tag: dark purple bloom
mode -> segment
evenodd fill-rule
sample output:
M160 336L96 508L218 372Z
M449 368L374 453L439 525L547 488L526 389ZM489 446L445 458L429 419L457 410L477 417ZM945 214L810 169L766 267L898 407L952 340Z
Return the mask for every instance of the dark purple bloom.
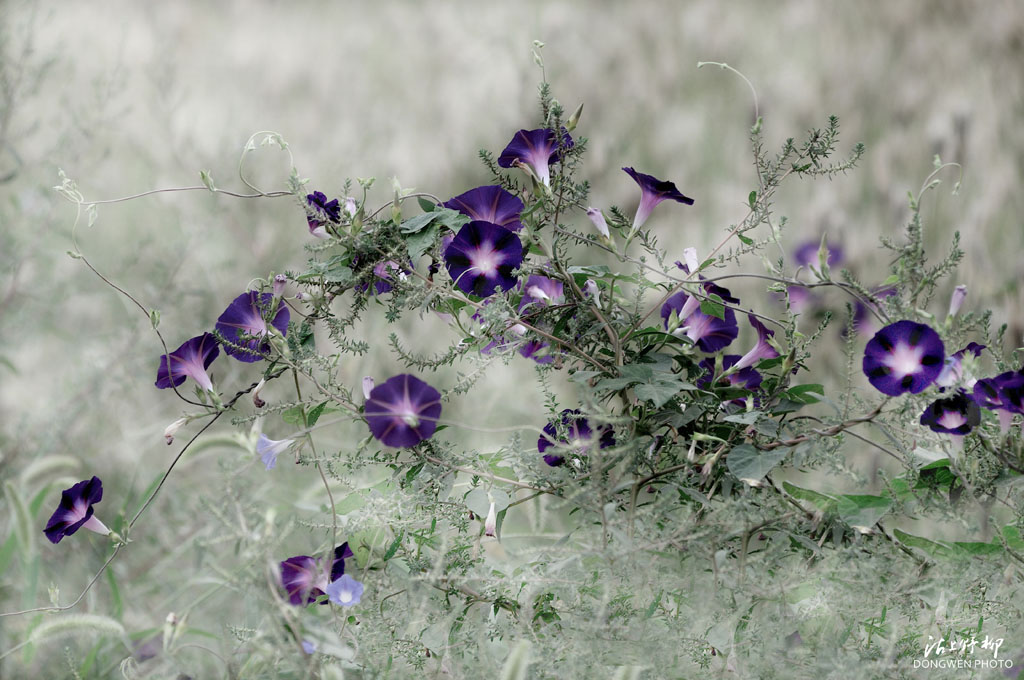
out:
M927 426L935 432L964 436L980 423L980 410L978 404L962 390L953 396L935 401L923 412L920 418L920 423Z
M271 293L260 293L249 291L238 296L220 316L216 324L216 329L230 344L224 345L227 354L242 362L255 362L261 360L271 349L269 339L270 331L267 324L267 319L272 317L269 324L283 335L287 334L287 329L290 316L289 311L283 301L279 301L276 310L269 310L274 297Z
M754 347L739 359L735 366L737 370L746 368L754 365L763 359L774 358L779 356L778 352L770 345L768 339L774 336L774 331L769 330L752 314L748 314L748 320L751 325L758 333L758 340Z
M329 236L323 224L328 220L335 223L340 222L340 207L338 199L328 201L324 193L317 191L306 196L308 207L307 222L311 234L319 238L325 238Z
M728 346L738 335L738 325L733 308L725 307L723 319L705 313L700 309L700 300L684 291L680 291L669 298L662 307L661 315L666 329L678 336L685 335L704 352L714 353ZM704 283L706 293L717 295L726 303L734 304L740 301L731 295L729 290L711 283ZM679 322L679 327L670 330L668 325L674 311Z
M638 228L644 224L655 207L662 201L669 199L689 205L693 204L695 200L682 194L672 182L659 180L653 176L637 172L631 167L621 168L634 179L640 187L642 192L640 203L634 221L633 229Z
M759 372L749 367L739 369L732 373L728 373L729 369L734 367L740 359L740 355L724 355L723 360L723 371L729 375L721 375L715 383L720 386L730 386L754 391L761 385L762 377ZM715 357L707 357L697 364L707 372L698 379L696 385L703 388L710 387L715 368Z
M212 382L206 370L219 354L219 349L213 334L205 333L187 341L169 355L161 356L155 386L161 389L180 386L189 377L193 378L202 389L213 392Z
M519 130L503 151L498 160L498 165L506 169L521 164L527 165L539 181L546 186L550 186L550 164L561 160L558 141L553 130L541 128L532 130ZM570 148L575 144L569 134L563 130L561 143L564 150Z
M946 358L941 372L939 376L936 380L936 384L940 387L940 391L955 384L960 381L963 376L962 358L968 351L977 358L985 347L972 341L969 345ZM965 387L972 388L975 381L969 380L965 383Z
M1008 425L1008 421L1012 414L1019 414L1024 413L1024 370L1004 372L993 378L979 380L974 386L974 397L978 404L990 410L995 410L1007 415L1003 421L1004 431Z
M319 559L303 555L289 558L280 562L282 585L288 595L290 603L295 605L313 604L320 596L325 595L329 583L342 577L345 570L344 560L354 555L346 541L334 550L333 559L328 563L324 563Z
M819 252L821 245L820 241L809 240L802 243L794 252L794 258L797 265L801 267L820 267ZM843 257L843 252L841 248L837 246L833 247L826 243L827 253L828 251L827 263L830 267L842 261Z
M373 436L386 445L396 447L411 447L431 437L435 430L441 413L440 393L425 382L409 374L400 374L373 388L365 404L365 416Z
M63 491L59 506L50 518L44 530L45 535L52 543L57 544L66 536L70 536L82 527L107 536L111 532L94 514L93 505L101 501L103 493L101 480L94 476L89 480L84 480Z
M504 291L513 287L517 282L512 273L523 263L523 250L521 241L514 233L498 225L480 221L471 221L462 227L444 253L447 270L458 288L467 293L487 298L498 290Z
M511 231L518 231L523 228L519 218L524 206L520 199L499 186L482 186L471 190L442 203L444 207L458 211L468 216L473 220L487 222L501 226Z
M728 386L745 389L754 392L760 387L763 378L759 372L750 367L742 368L734 372L728 372L742 358L738 355L724 355L722 367L724 374L717 379L716 386ZM696 386L706 389L710 388L715 369L715 357L707 357L697 364L707 372L697 379ZM732 403L743 406L746 404L746 398L732 400ZM755 407L758 400L755 399Z
M934 382L941 372L945 355L942 340L936 332L926 325L907 320L891 323L879 331L867 344L862 365L863 371L873 386L884 394L895 396L908 392L918 394Z
M551 466L559 466L565 462L564 453L543 453L548 449L553 447L570 449L575 455L585 455L586 451L596 442L602 448L616 445L612 428L605 426L598 427L596 435L588 419L581 415L579 409L564 409L560 415L560 423L550 422L543 428L544 435L538 437L538 450L543 456L545 463Z
M545 365L554 362L554 357L550 352L542 354L545 349L549 349L550 345L539 340L529 340L519 348L519 352L522 357L531 359L539 364Z

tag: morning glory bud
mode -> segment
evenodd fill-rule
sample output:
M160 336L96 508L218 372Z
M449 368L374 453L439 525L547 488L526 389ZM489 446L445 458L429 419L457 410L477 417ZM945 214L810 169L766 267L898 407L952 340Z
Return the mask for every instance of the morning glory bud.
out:
M952 317L957 315L967 295L967 287L964 285L958 285L954 290L951 297L948 315Z
M585 104L581 103L570 117L567 123L567 131L572 132L577 126L581 116L584 105Z
M273 288L273 294L275 298L279 298L283 295L287 279L286 275L279 274L274 277Z
M601 211L595 208L591 207L586 210L586 214L600 234L606 239L610 238L610 234L605 217Z
M357 205L355 199L352 197L345 197L345 211L350 217L354 217L357 212Z
M365 399L369 399L371 391L374 389L375 383L373 377L369 376L365 376L362 380L362 388Z

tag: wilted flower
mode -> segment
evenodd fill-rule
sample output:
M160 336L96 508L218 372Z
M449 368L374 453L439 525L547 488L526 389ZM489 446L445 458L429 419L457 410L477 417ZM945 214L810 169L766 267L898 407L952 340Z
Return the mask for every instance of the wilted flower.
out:
M517 284L512 272L520 267L523 261L522 243L514 233L498 225L480 221L471 221L462 227L444 253L444 257L447 269L456 286L466 293L487 297L498 291L508 290Z
M209 392L214 392L213 384L206 370L219 354L219 349L213 334L205 333L187 341L169 355L161 355L155 387L162 389L180 386L189 376L203 389Z
M496 515L496 504L491 501L485 521L485 535L493 538L496 534L496 524L497 520Z
M936 400L921 414L920 423L936 432L962 436L967 434L980 423L980 410L978 404L963 391L960 391L952 397Z
M505 168L511 168L521 163L529 167L539 182L546 186L550 186L550 164L562 160L558 141L553 130L540 128L532 130L519 130L498 158L498 166ZM564 149L571 148L574 143L569 134L563 129L561 143Z
M520 231L523 225L520 221L520 214L525 206L520 199L499 186L490 185L478 187L442 203L444 207L458 211L476 221L482 221L498 225L512 231Z
M282 585L288 595L290 603L295 605L313 604L325 591L331 582L335 581L344 575L345 567L344 560L354 555L346 542L336 547L332 558L329 562L321 564L321 560L304 555L288 558L280 563Z
M411 447L431 437L435 430L441 413L440 393L425 382L409 374L400 374L373 388L366 402L364 414L373 436L386 445L397 447Z
M52 543L57 544L66 536L70 536L83 528L108 536L110 531L94 514L93 505L101 501L103 496L102 481L94 475L90 480L84 480L63 491L59 506L50 518L44 530L45 535Z
M266 384L266 380L262 378L253 390L251 396L255 408L263 408L267 403L260 397L260 393Z
M942 340L936 332L926 325L907 320L902 320L889 325L879 331L867 344L861 368L872 385L884 394L895 396L908 392L915 394L922 391L936 380L942 370L944 351Z
M269 439L266 435L261 433L258 439L256 449L268 471L276 467L277 457L294 443L294 439L275 440Z
M329 201L323 192L315 191L306 196L308 207L307 222L311 235L323 239L330 238L324 224L328 221L336 223L340 222L340 207L337 198Z
M634 179L640 187L642 192L639 206L635 216L633 228L638 228L644 224L655 207L661 202L669 199L689 205L693 204L695 200L682 194L672 182L659 180L653 176L637 172L631 167L621 168Z
M290 313L283 301L279 301L275 310L270 309L275 296L270 293L260 293L249 291L238 296L220 316L216 324L216 329L230 344L225 344L225 352L239 361L250 363L262 360L270 350L268 318L271 326L286 336Z
M551 466L559 466L565 462L565 456L558 453L545 453L546 450L554 446L570 450L577 455L583 455L595 443L604 448L615 445L613 430L607 426L598 426L596 435L589 421L578 409L564 409L560 415L560 425L550 421L543 429L544 434L538 438L538 450L543 456L545 463Z
M188 419L183 417L173 422L165 428L164 437L167 445L173 444L174 436L179 429L188 422Z
M356 581L351 575L345 574L339 578L331 582L325 589L330 601L334 604L347 607L356 605L360 602L364 587L363 583Z

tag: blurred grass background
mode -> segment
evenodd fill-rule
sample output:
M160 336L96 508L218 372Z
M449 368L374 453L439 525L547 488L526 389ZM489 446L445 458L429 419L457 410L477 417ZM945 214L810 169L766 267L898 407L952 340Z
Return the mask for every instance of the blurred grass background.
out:
M746 137L753 113L750 91L736 76L697 61L727 61L756 86L768 141L775 146L839 115L845 149L862 140L868 151L860 167L837 181L793 182L781 190L775 214L789 217L788 247L825 232L845 249L848 266L872 284L889 274L877 237L902 233L909 190L917 192L936 154L965 168L961 192L951 197L955 171L926 200L927 243L937 259L946 251L953 231L961 230L967 255L955 281L971 291L965 309L990 307L1016 347L1024 333L1021 178L1024 173L1024 12L1018 2L685 2L362 3L207 2L4 2L0 3L0 395L0 478L11 480L32 505L38 550L0 577L0 610L44 604L47 583L59 583L67 602L106 555L98 540L50 547L40 531L65 483L98 474L108 486L104 512L133 511L144 488L170 460L160 433L180 412L175 398L152 387L160 348L139 311L67 255L75 209L52 190L61 167L89 200L111 199L163 187L197 185L199 169L210 170L219 187L242 191L235 169L243 143L256 130L276 130L288 141L300 174L314 187L337 196L346 178L377 176L371 205L390 200L390 177L445 198L487 181L476 150L500 151L516 129L535 126L538 70L530 55L531 40L542 39L547 78L567 111L586 103L579 133L591 139L585 170L596 206L618 205L630 215L639 196L623 165L669 179L697 201L691 209L667 203L649 221L674 260L687 245L705 253L745 211L743 203L756 184ZM98 268L163 315L161 326L172 348L210 325L252 277L303 266L309 239L302 210L290 199L249 201L195 192L164 194L99 207L99 220L78 233L82 247ZM225 492L206 483L215 456L200 455L187 461L149 518L135 554L115 566L126 597L139 597L134 615L155 626L186 597L177 583L141 583L146 573L165 574L199 560L189 542L200 531L194 505L175 501L175 487L213 496ZM475 393L477 408L502 408L508 422L533 422L541 416L539 399L509 399L510 387L531 369L515 365L495 370ZM252 157L252 176L264 189L284 189L288 156L263 147ZM344 367L350 380L392 372L392 357L380 350ZM223 359L214 366L220 385L248 384L251 371ZM316 486L308 471L280 471L295 485ZM52 471L40 470L38 461L52 455L72 456ZM410 342L421 333L410 318L397 329ZM0 641L9 642L16 623L0 623ZM11 533L12 510L4 508L4 538ZM249 465L241 474L259 478L263 469ZM36 587L22 586L27 573L35 573ZM269 398L291 398L276 385ZM944 296L930 310L944 314ZM380 326L364 330L379 342Z

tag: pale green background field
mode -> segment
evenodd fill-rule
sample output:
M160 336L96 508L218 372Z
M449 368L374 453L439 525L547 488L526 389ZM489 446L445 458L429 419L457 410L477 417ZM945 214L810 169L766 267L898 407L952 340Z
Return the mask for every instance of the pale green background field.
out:
M776 214L789 216L788 246L826 231L846 248L849 266L872 284L888 275L878 235L898 236L907 215L906 192L918 190L936 155L965 167L960 195L950 196L955 172L926 201L929 247L940 257L955 229L964 234L965 264L930 310L940 314L954 282L969 286L968 308L988 305L1016 345L1024 332L1022 193L1024 158L1024 9L1018 2L724 2L324 3L257 2L0 2L2 65L0 115L0 473L30 499L53 483L35 515L37 551L0 576L0 609L44 604L48 582L60 583L64 601L80 589L103 555L96 540L49 546L40 531L63 483L97 474L107 482L106 510L137 506L137 495L170 459L160 433L180 412L176 400L153 387L159 348L144 317L67 254L75 209L52 191L61 167L89 200L118 198L155 188L197 185L199 169L209 169L220 187L239 190L235 169L241 147L252 132L274 129L289 141L299 173L333 196L347 178L377 176L373 205L387 202L391 178L446 198L487 180L476 149L499 151L517 128L535 126L538 70L529 53L532 39L543 39L547 76L564 107L586 106L578 133L591 139L584 175L592 182L594 205L635 209L636 187L619 169L624 164L675 181L697 204L660 207L649 224L676 259L687 245L706 251L744 212L743 201L756 184L746 140L753 107L747 86L732 74L697 62L724 61L744 72L757 88L768 141L774 145L840 116L844 150L861 140L868 148L862 166L836 181L795 183L782 190ZM80 230L81 247L106 274L163 314L162 326L172 347L207 327L252 277L303 265L308 237L302 210L292 200L243 201L190 191L100 207L97 224ZM180 603L180 567L196 559L189 549L203 522L183 493L218 495L207 479L216 455L186 463L151 517L140 547L115 567L136 626L156 625ZM512 423L539 418L541 405L509 388L529 367L496 370L479 394ZM255 158L253 175L266 188L284 188L288 157L263 149ZM378 352L345 368L352 380L392 370L388 354ZM223 384L247 383L251 370L222 360L215 367ZM79 458L54 472L32 472L32 463L52 454ZM6 648L24 621L0 623L0 640ZM38 589L25 592L25 573L38 568ZM310 487L317 481L289 473L291 488ZM407 339L417 338L411 318L397 329ZM367 337L383 339L381 325L369 325ZM0 540L11 532L4 505Z

